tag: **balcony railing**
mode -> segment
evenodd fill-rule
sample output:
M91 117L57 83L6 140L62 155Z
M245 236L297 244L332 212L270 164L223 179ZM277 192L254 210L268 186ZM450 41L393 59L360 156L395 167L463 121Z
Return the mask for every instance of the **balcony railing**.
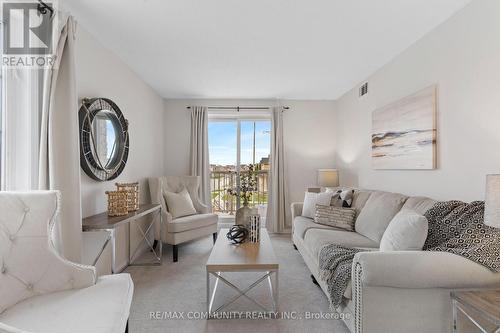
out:
M234 215L238 206L237 202L238 198L229 194L228 189L234 189L237 185L237 180L238 174L233 171L211 171L211 195L212 209L214 213ZM253 207L267 205L268 199L268 171L262 170L255 172L257 179L257 191L254 192L250 201L250 206ZM249 171L242 171L241 174L242 174Z

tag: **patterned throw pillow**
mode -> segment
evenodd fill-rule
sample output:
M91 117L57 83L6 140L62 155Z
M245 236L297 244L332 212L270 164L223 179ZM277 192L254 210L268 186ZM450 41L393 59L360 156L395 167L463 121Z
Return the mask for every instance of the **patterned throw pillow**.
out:
M352 206L353 200L354 190L352 189L338 189L340 190L336 191L331 200L331 206L349 208Z
M356 213L355 209L323 205L316 205L316 211L314 219L315 223L321 224L343 229L349 231L354 231Z

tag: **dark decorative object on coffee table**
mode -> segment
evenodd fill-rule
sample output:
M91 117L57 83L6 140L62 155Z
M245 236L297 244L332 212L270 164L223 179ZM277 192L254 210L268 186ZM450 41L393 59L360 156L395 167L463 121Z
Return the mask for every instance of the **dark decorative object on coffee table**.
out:
M242 225L234 225L234 226L230 228L229 232L226 235L229 240L234 244L239 244L243 243L247 239L249 232L246 226Z

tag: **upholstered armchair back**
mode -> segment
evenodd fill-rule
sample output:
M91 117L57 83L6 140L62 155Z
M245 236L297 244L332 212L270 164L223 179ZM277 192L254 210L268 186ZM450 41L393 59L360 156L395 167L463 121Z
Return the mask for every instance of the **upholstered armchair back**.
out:
M186 188L190 196L192 201L195 208L199 214L206 213L208 208L200 201L199 197L200 177L196 176L165 176L160 178L156 181L159 188L152 194L152 198L154 194L158 197L155 203L160 203L165 204L165 201L163 198L163 192L166 191L177 193L181 191ZM168 207L165 205L164 207L168 212ZM151 179L150 181L150 187L151 185Z
M161 178L162 184L162 190L177 193L181 191L186 188L193 202L194 206L198 213L201 213L200 208L197 204L198 203L200 182L200 177L194 176L167 176Z
M0 192L0 313L19 302L33 296L65 290L82 288L95 284L96 276L94 267L75 264L64 259L56 251L54 245L54 229L58 214L59 204L59 191L37 191L28 193L12 192Z

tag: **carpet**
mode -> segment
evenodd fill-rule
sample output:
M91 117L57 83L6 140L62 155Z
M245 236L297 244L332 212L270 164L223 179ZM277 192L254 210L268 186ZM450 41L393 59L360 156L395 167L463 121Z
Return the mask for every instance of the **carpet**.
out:
M349 333L348 329L340 319L323 319L330 314L328 300L319 287L312 283L309 271L298 252L294 249L289 235L271 235L273 247L280 264L279 285L279 311L289 318L279 319L264 317L252 303L242 297L224 311L251 312L252 319L203 319L206 308L206 277L205 264L212 248L212 237L208 237L179 246L179 261L173 264L171 246L164 246L163 266L128 267L125 271L131 274L135 287L129 322L129 333L150 332L229 332L233 333L252 332L322 332ZM248 286L260 277L262 273L232 273L223 275L240 288ZM271 304L268 285L265 280L248 294L264 305ZM235 291L220 282L214 308L236 295ZM212 277L212 288L215 279Z

